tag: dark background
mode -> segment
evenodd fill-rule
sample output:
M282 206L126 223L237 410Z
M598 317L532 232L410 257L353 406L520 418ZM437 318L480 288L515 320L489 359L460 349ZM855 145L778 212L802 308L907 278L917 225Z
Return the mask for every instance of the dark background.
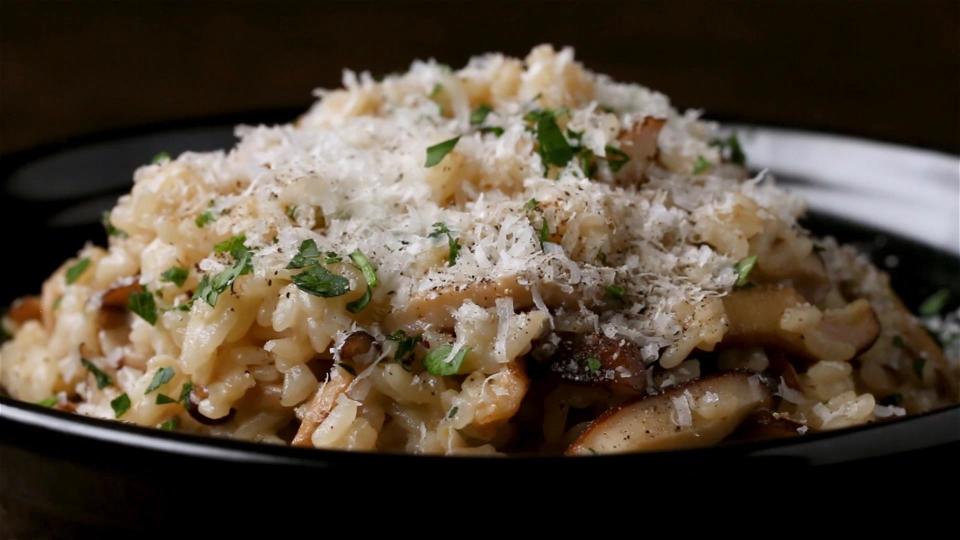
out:
M0 155L85 134L165 122L259 111L304 109L311 101L311 88L338 85L342 68L366 69L376 74L404 70L412 58L432 57L458 67L472 54L495 50L522 56L538 42L573 45L587 66L620 79L638 81L669 94L677 106L705 108L712 118L835 131L960 153L960 0L858 1L573 2L317 2L252 0L234 1L79 1L1 0L0 27Z

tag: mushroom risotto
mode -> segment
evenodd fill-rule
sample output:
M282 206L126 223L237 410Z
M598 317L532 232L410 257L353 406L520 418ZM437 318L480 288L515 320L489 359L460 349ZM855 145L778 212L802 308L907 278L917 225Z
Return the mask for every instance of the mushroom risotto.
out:
M104 217L110 247L87 245L44 283L41 295L16 301L2 321L11 338L0 350L0 383L12 397L86 415L172 430L318 448L445 454L540 453L590 454L710 446L726 441L796 436L926 411L958 400L958 370L890 289L887 277L849 247L812 237L796 223L805 203L775 186L767 174L749 175L739 142L690 110L679 114L662 94L585 70L570 50L539 46L523 60L492 54L475 58L459 71L435 62L414 62L407 73L376 80L367 73L344 72L343 89L320 91L313 109L290 125L237 128L239 143L231 151L161 156L135 171L133 189Z

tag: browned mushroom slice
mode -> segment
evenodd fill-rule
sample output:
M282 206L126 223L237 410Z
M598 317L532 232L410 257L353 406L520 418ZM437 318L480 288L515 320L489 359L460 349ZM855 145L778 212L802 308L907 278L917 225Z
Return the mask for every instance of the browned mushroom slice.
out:
M378 344L375 338L366 332L362 331L354 331L343 342L338 350L340 361L351 366L356 369L362 369L368 366L377 357L370 351L376 352L378 348Z
M27 296L15 300L6 315L14 322L19 325L31 320L40 320L42 317L42 304L40 298L36 296Z
M311 438L314 431L327 417L335 405L338 397L348 388L354 377L344 369L337 367L331 369L329 379L320 385L307 407L300 426L291 444L295 446L308 447L312 446Z
M647 117L641 122L634 124L632 128L622 133L619 139L621 143L621 150L630 158L616 174L617 180L635 182L642 179L651 160L656 156L658 149L658 138L661 130L666 123L666 119Z
M621 338L610 338L600 333L584 334L562 333L560 343L553 357L550 369L559 374L561 378L577 382L603 384L614 390L631 393L644 392L646 387L646 366L643 361L640 347L631 341Z
M728 439L732 441L754 441L794 437L800 435L804 427L799 423L767 410L760 410L748 416Z
M857 300L842 308L820 311L806 303L805 299L792 288L755 287L735 291L724 297L723 302L728 324L728 330L724 337L723 344L765 345L780 348L811 361L827 360L846 361L869 348L879 335L880 326L869 303L864 300ZM784 328L783 319L788 310L812 310L808 316L801 314L797 318L807 316L811 322L804 328L802 321L790 329Z
M771 393L756 376L737 372L727 372L674 388L662 394L651 396L609 410L593 421L567 451L567 455L580 455L648 451L711 446L723 440L753 411L770 405Z
M136 280L136 278L131 278L117 283L111 288L104 292L101 298L101 305L103 308L126 309L128 304L129 298L132 294L140 292L144 289Z
M468 300L484 308L494 307L498 298L512 298L515 309L524 310L534 306L532 295L528 287L522 286L514 275L495 281L481 281L470 284L462 288L453 287L440 291L413 297L407 305L392 312L385 320L385 327L392 329L401 328L411 328L417 325L429 325L442 329L452 328L454 324L453 312ZM547 307L564 306L575 310L578 306L578 295L563 294L556 285L548 284L541 284L540 291Z
M482 400L475 410L474 425L479 426L486 426L505 421L510 419L515 415L528 391L530 383L523 366L517 362L512 362L497 375L487 385L493 395L493 399Z

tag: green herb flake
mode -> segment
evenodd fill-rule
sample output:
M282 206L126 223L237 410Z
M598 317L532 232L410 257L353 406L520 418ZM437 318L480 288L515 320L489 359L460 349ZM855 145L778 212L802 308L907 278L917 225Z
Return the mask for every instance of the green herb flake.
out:
M332 264L337 263L342 261L342 257L336 253L331 251L326 251L324 258L324 264Z
M428 236L431 238L438 238L445 235L447 237L448 245L448 266L454 266L459 255L459 252L462 246L459 242L458 238L454 236L452 232L444 222L437 222L433 224L433 230Z
M470 115L470 124L475 126L479 126L483 124L487 117L492 111L492 109L489 105L483 104L473 110Z
M459 136L453 138L434 145L427 148L426 155L425 167L430 168L440 163L447 154L453 150L459 140Z
M450 409L450 410L447 415L447 419L451 419L455 417L459 410L459 406L455 406Z
M94 376L97 388L101 390L112 383L111 377L90 361L84 358L81 358L81 364Z
M618 148L610 145L605 146L606 159L611 171L615 173L619 172L626 163L628 163L630 159L629 155Z
M290 220L292 221L296 221L297 207L298 206L292 205L288 206L287 207L285 213Z
M361 271L367 283L371 288L375 288L378 284L376 270L367 257L359 250L356 250L348 255L353 262Z
M110 211L104 211L101 218L101 222L108 237L126 238L128 236L126 232L114 226L111 221L111 215Z
M539 146L539 152L545 166L552 165L564 168L574 156L574 149L565 138L557 123L555 114L550 111L535 111L524 117L530 119L536 119L536 133Z
M59 400L56 396L52 396L45 399L36 402L36 405L47 408L51 408L58 404Z
M158 164L172 160L170 154L164 151L161 151L153 156L151 160L151 164Z
M422 341L422 336L418 334L410 337L404 330L399 329L386 337L388 340L396 342L397 346L393 356L394 361L401 363L406 363L412 356L416 346Z
M178 427L179 423L179 417L172 417L159 425L159 429L167 431L174 431Z
M157 405L172 404L177 403L177 400L167 395L162 393L158 393L155 402Z
M585 177L588 178L594 177L597 169L597 159L594 153L590 150L586 148L582 148L577 151L576 155L578 163Z
M88 268L91 262L90 258L81 258L81 259L69 267L66 272L65 277L66 283L69 285L75 283L79 278Z
M190 396L193 389L193 383L190 381L188 381L183 384L178 400L185 408L190 408Z
M213 276L204 275L199 284L194 298L202 298L209 306L214 307L220 295L241 276L252 273L253 269L252 262L252 254L244 244L244 236L242 235L218 244L214 247L217 252L229 251L235 259L233 265Z
M707 160L702 156L698 156L692 171L694 175L699 175L707 171L713 166L711 162Z
M115 418L119 418L127 412L131 406L131 402L129 397L125 392L119 396L111 401L110 404L115 414Z
M55 311L58 310L61 304L63 299L63 295L59 295L54 301L52 305L52 309Z
M428 96L429 98L434 99L440 96L444 89L443 85L439 83L436 83Z
M299 247L298 253L294 256L286 267L288 269L300 269L317 264L321 254L314 240L310 239L302 241Z
M469 347L463 346L453 355L453 346L449 344L444 344L431 350L424 359L424 365L429 373L436 376L447 376L457 374L465 358L470 351Z
M944 288L937 291L927 298L919 307L919 314L923 316L935 316L944 310L950 298L950 291Z
M538 232L538 237L542 250L544 244L549 241L550 236L550 232L549 225L546 219L547 218L543 218L541 225Z
M157 308L153 294L148 291L145 290L133 293L129 297L127 306L130 311L136 314L151 325L155 325L158 319Z
M351 313L358 313L367 307L372 299L372 289L368 286L365 290L363 296L355 301L352 301L346 304L347 310Z
M596 374L599 373L602 364L598 358L592 356L585 359L585 366L588 372L592 374Z
M292 281L303 291L316 296L325 297L335 297L343 295L350 291L349 280L339 275L332 273L322 266L316 265L308 267L302 272L293 276Z
M626 292L624 287L616 285L609 285L605 287L605 293L608 298L615 300L622 300Z
M539 210L540 203L536 198L532 198L524 204L524 210L529 211Z
M745 258L735 264L734 269L737 275L737 279L735 283L735 287L745 287L748 283L749 276L756 264L758 257L754 255Z
M488 126L480 128L480 132L484 134L493 133L496 137L500 137L504 132L504 128L497 126Z
M182 287L190 272L186 269L181 267L172 267L162 273L160 277L161 281L175 284L178 287Z
M736 134L733 134L724 139L716 139L709 144L719 148L722 156L725 160L742 166L746 165L746 157L739 140Z
M173 378L175 371L173 367L166 366L159 369L155 374L152 380L145 391L145 394L148 394L159 389L159 387L169 382Z
M210 210L206 210L197 216L195 223L198 228L203 228L207 225L212 222L216 219L216 215Z

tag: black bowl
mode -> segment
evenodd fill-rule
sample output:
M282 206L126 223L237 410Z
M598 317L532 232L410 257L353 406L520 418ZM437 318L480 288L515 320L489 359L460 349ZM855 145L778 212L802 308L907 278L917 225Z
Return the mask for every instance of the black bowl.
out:
M241 509L262 514L311 515L339 500L360 504L373 496L392 505L423 506L423 498L449 499L442 481L459 479L471 485L467 498L496 489L499 482L534 481L568 490L574 483L633 476L648 486L684 475L759 473L772 477L787 477L793 469L819 468L872 471L910 466L913 472L952 470L960 447L960 406L916 416L782 441L730 444L714 448L616 456L476 458L361 454L274 446L168 432L72 415L0 397L0 532L13 537L100 537L104 528L161 530L175 513L209 521L222 513L236 516L232 528L245 526ZM41 281L65 258L73 255L87 239L106 242L98 218L128 188L132 169L160 151L208 150L230 146L233 122L188 127L175 126L54 146L0 160L0 221L6 231L22 231L5 239L19 255L0 281L0 305L39 288ZM858 245L879 265L898 263L891 271L894 287L912 309L938 288L950 288L953 299L960 299L960 260L956 255L900 236L813 211L804 224L814 232ZM517 497L524 489L501 489L498 497ZM794 175L786 181L804 185L812 179ZM393 484L375 491L371 485Z

